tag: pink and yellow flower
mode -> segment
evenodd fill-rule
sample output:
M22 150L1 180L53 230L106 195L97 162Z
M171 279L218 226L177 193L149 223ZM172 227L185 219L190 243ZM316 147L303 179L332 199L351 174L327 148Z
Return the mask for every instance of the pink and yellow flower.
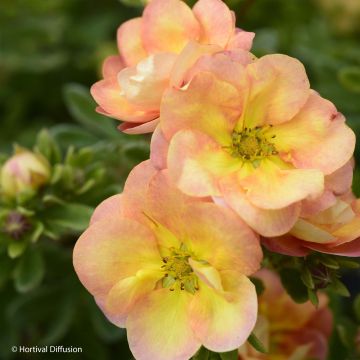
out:
M263 268L256 276L264 282L265 290L259 297L259 316L255 327L254 332L268 350L268 354L262 354L258 352L248 344L243 345L239 351L239 360L306 360L310 358L321 360L325 360L328 352L328 342L332 329L332 315L328 307L328 300L326 295L322 293L319 294L319 305L317 309L309 302L302 304L297 304L291 299L282 286L279 277L271 271Z
M146 6L143 16L125 22L119 27L117 37L120 56L111 56L106 59L103 65L103 73L104 79L93 85L91 92L98 105L97 112L125 121L120 127L123 131L130 133L142 133L154 131L158 121L160 104L164 90L169 86L181 86L186 72L203 53L212 53L217 51L237 49L247 50L251 48L254 34L235 28L235 14L220 0L199 0L192 9L181 0L154 0Z
M41 154L37 154L22 148L17 148L14 155L7 160L1 169L0 176L0 186L1 192L5 197L13 198L22 193L32 193L49 181L50 177L50 165L46 159Z
M303 64L295 59L284 55L268 55L254 61L239 61L224 54L207 56L207 62L199 67L188 85L180 89L173 88L166 91L161 108L161 128L154 133L152 157L155 164L160 167L168 167L171 178L183 192L191 196L205 197L210 196L216 201L232 208L257 232L265 236L277 236L286 233L294 226L301 212L302 201L315 199L323 194L325 177L329 176L349 162L354 150L355 136L333 104L311 89ZM215 60L223 65L210 66Z
M315 214L307 216L300 217L288 234L279 237L263 239L263 243L271 250L277 252L288 255L297 256L305 256L312 250L321 252L331 254L355 257L360 255L360 199L356 199L350 192L349 194L338 197L333 205Z
M91 225L79 239L74 250L74 265L79 278L111 321L121 327L126 327L130 348L136 359L178 360L189 359L202 345L216 352L228 351L237 348L245 342L256 322L257 310L256 292L253 285L247 277L259 268L262 255L257 237L231 210L219 207L211 202L200 201L184 195L173 187L169 181L167 170L156 172L148 160L136 167L129 176L124 192L107 200L98 207L93 216Z

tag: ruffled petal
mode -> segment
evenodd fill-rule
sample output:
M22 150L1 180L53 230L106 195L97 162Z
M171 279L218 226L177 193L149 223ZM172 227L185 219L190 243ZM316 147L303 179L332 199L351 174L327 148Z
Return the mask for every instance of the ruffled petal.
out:
M109 56L104 60L102 68L102 73L104 78L107 78L117 76L118 73L124 68L124 64L120 56Z
M110 197L106 199L97 206L94 212L91 217L90 224L92 224L98 221L111 217L120 217L122 214L122 205L123 201L122 201L124 196L122 194L118 194Z
M257 207L247 200L246 194L239 185L235 176L231 177L225 178L220 181L220 186L225 203L237 213L249 226L262 235L271 237L284 234L290 230L297 220L300 213L300 203L295 204L276 210L268 210Z
M150 53L168 51L178 53L183 49L189 40L198 40L200 35L200 27L190 8L183 2L179 0L153 0L145 9L143 15L143 21L142 38L145 49Z
M303 65L296 59L284 55L276 54L262 57L247 67L247 71L249 78L249 82L250 90L246 107L246 111L242 119L248 127L267 124L280 124L290 120L296 115L306 102L310 94L310 85Z
M218 188L218 177L222 177L241 168L241 162L234 158L210 137L197 131L184 130L177 133L170 142L167 161L170 175L180 189L190 196L220 196L220 192Z
M333 104L319 96L316 92L312 91L311 95L305 105L301 110L292 120L273 129L273 131L276 135L274 142L278 150L291 153L291 162L298 168L320 169L325 175L330 174L342 167L349 161L353 154L355 145L355 136L352 130L344 124L344 119L337 111Z
M150 230L139 223L128 219L120 219L117 217L111 217L94 223L84 232L75 245L73 256L73 263L77 274L80 280L92 295L98 298L103 298L118 281L127 277L135 275L139 270L149 268L158 268L161 264L161 259L157 247L155 238Z
M241 95L235 87L228 83L220 80L210 73L201 73L196 75L189 85L185 88L181 89L170 89L165 92L161 107L161 127L166 138L169 139L178 131L187 128L199 130L211 136L216 139L224 145L228 145L231 140L231 134L238 118L241 112Z
M191 305L190 316L192 328L195 334L206 348L216 352L224 352L233 350L241 346L247 339L255 325L257 316L257 298L255 288L249 279L235 272L221 272L224 290L224 292L219 292L209 287L204 283L200 283L200 290L195 294Z
M307 198L314 198L320 195L324 189L324 176L322 172L312 169L296 169L284 170L279 168L269 160L265 159L257 169L250 175L241 181L241 185L246 191L247 199L256 206L265 209L280 209Z
M123 95L116 77L109 77L94 84L91 88L91 93L95 100L100 106L97 111L105 115L113 117L120 120L134 122L143 122L154 119L158 116L158 111L145 111L131 104Z
M232 14L230 10L224 2L219 0L200 0L194 5L193 11L201 26L201 42L209 44L215 44L225 48L235 30Z
M125 122L118 126L118 129L124 133L133 135L136 134L142 134L151 133L155 130L159 123L159 119L157 117L157 119L149 121L139 125L135 123L129 123Z
M159 270L141 270L137 272L135 276L128 277L119 281L119 282L112 287L106 299L104 310L106 313L111 315L126 318L128 314L138 301L143 297L155 289L156 283L162 278L163 274L159 266Z
M120 54L122 58L127 66L131 66L135 65L144 58L148 55L146 51L143 46L141 35L142 31L142 24L143 20L140 18L134 18L123 23L119 28L117 34L117 41Z
M130 103L142 109L149 111L158 111L163 94L169 83L170 74L176 58L176 54L166 53L161 53L159 54L151 55L139 62L136 66L127 68L121 71L118 75L118 81L123 94Z
M167 156L169 144L167 140L165 138L162 131L160 126L158 126L155 130L153 134L151 139L150 152L150 158L155 168L160 169L165 169L167 166Z
M236 29L235 34L231 37L229 42L227 46L227 49L231 50L238 49L242 49L248 51L252 48L253 42L255 35L256 34L252 32L248 32L240 29Z
M140 300L134 307L130 313L127 320L127 335L130 348L135 358L139 360L186 360L192 357L196 352L200 348L201 344L194 334L190 325L190 321L188 311L192 296L189 292L179 290L171 291L164 288L152 292Z

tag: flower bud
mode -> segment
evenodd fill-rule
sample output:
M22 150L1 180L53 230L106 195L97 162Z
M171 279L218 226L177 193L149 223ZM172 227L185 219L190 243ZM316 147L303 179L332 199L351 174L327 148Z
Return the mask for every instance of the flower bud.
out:
M50 177L50 165L46 159L42 155L34 153L25 149L17 149L14 155L7 160L1 169L0 180L0 187L3 194L9 198L16 197L19 193L36 191L38 188L47 183Z

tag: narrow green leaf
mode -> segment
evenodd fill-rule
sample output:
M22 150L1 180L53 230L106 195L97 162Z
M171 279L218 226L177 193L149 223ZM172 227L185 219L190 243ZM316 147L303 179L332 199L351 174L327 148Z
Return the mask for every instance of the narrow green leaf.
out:
M79 84L67 84L64 88L64 97L67 107L74 119L84 126L90 131L99 136L103 136L108 137L115 138L120 135L116 129L115 122L111 119L96 113L95 109L96 105L90 94L89 89Z
M268 352L266 348L262 343L256 336L254 333L251 333L251 334L248 339L248 341L254 349L261 353L267 354L266 353Z
M287 292L292 298L295 302L300 303L305 303L308 299L307 287L304 284L301 279L301 273L295 269L289 268L283 268L279 273L282 283Z
M360 293L355 299L353 305L355 314L359 322L360 322Z
M220 357L221 360L237 360L238 358L238 351L237 349L232 351L223 353L219 353Z
M308 288L313 289L315 288L314 282L310 271L305 265L302 271L301 278L303 282Z
M330 286L333 291L342 296L346 297L350 297L350 293L346 286L338 279L337 278L333 278Z
M192 357L192 360L209 360L210 352L205 347L201 347L199 351Z
M314 306L317 307L318 307L319 301L317 294L317 292L309 288L308 291L308 295L309 299Z
M12 241L8 246L8 254L10 258L14 259L22 255L25 250L27 246L27 245L26 241Z
M71 203L67 203L47 210L44 214L44 220L48 226L49 225L50 229L53 227L59 230L63 229L64 232L69 231L84 231L89 224L89 222L94 209L91 207L81 204Z
M23 293L31 290L40 284L43 278L45 271L45 267L43 259L39 251L35 249L28 249L23 255L16 267L14 273L15 286L18 291Z

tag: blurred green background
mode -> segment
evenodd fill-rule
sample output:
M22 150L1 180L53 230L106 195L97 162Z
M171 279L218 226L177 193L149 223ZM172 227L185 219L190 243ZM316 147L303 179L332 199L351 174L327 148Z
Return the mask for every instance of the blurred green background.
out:
M101 61L108 55L116 53L116 29L126 19L142 14L139 0L127 0L122 3L117 0L2 0L0 15L0 107L1 114L0 152L9 155L14 142L32 148L41 129L47 128L64 154L71 144L75 149L90 147L95 154L96 161L104 161L106 191L99 191L86 200L88 206L93 207L107 196L120 191L127 174L134 165L148 157L148 137L130 137L116 132L116 122L95 114L88 89L100 76ZM71 260L72 248L77 236L76 231L60 241L44 241L37 244L34 251L41 253L41 260L31 257L19 265L19 260L0 255L0 359L45 359L48 355L19 355L11 352L11 345L35 346L48 345L80 346L84 349L81 355L52 354L51 358L82 359L132 359L127 347L125 333L109 324L97 308L89 294L82 288L73 271ZM237 13L237 26L256 33L253 53L258 56L270 53L283 53L299 58L305 65L313 88L332 101L346 117L350 125L360 137L360 0L231 0L227 3ZM340 331L334 338L331 354L333 360L354 359L346 348ZM353 327L344 316L353 317L352 309L338 299L334 304L343 328ZM348 284L353 293L359 292L359 275L354 273L348 279ZM14 261L18 272L22 273L27 282L34 285L22 289L14 274ZM360 196L360 172L357 168L354 181L354 191ZM360 162L360 148L358 144L355 156ZM96 148L105 154L106 160L96 153ZM30 280L25 276L36 273Z

